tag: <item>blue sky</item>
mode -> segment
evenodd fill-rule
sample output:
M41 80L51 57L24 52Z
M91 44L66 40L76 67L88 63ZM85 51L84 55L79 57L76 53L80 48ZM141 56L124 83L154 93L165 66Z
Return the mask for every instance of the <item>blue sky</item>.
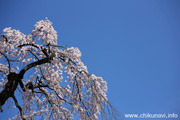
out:
M1 0L0 15L0 31L1 35L3 28L10 27L17 29L26 34L30 33L37 21L47 18L52 21L55 29L58 33L58 44L68 47L78 47L82 53L82 61L87 65L89 72L103 77L108 82L108 97L110 101L122 115L126 113L152 113L163 114L174 113L178 114L180 119L180 65L179 63L180 59L179 55L180 51L180 1L178 0L97 0L37 0L23 0L14 1L8 0ZM0 113L0 119L7 117L9 110L8 112ZM133 120L131 119L124 119L125 120Z

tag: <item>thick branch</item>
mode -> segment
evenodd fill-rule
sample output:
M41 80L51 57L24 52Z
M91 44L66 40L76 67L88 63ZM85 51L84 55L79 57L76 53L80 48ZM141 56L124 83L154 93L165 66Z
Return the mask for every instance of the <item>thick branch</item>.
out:
M2 112L2 105L4 105L4 104L9 97L13 97L12 96L18 85L18 82L23 90L24 92L25 90L25 88L23 83L22 80L25 73L25 72L31 68L36 66L39 65L49 62L49 58L45 58L41 60L39 60L37 61L29 64L21 70L19 74L14 73L10 73L8 76L8 81L5 86L5 88L0 94L0 108Z
M35 47L35 48L39 48L39 46L35 44L25 44L17 46L20 47L20 48L26 46L30 46L28 45Z
M16 90L16 89L18 85L18 79L17 81L18 74L14 73L10 72L12 73L9 73L8 77L8 81L5 86L5 88L0 94L0 109L2 106L3 105L4 105L7 99L13 95L15 90ZM1 110L1 112L3 112L2 109Z
M38 65L44 64L49 62L49 58L46 58L39 60L35 62L29 64L21 70L19 74L19 78L21 78L22 79L26 71L33 67L37 66Z

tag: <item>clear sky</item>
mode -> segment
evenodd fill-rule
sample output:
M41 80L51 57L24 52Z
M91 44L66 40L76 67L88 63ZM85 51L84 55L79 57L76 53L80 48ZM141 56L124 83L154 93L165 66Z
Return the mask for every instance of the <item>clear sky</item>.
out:
M58 33L58 44L68 47L78 47L82 53L82 61L87 65L89 72L103 77L108 82L108 97L110 101L123 116L126 113L151 113L153 114L174 113L178 114L180 119L180 54L180 0L0 0L0 31L1 35L4 27L11 27L17 29L26 34L30 33L37 21L47 18L52 22L55 29ZM9 113L13 113L8 110L0 114L0 120L6 118ZM125 120L133 120L131 119L124 119Z

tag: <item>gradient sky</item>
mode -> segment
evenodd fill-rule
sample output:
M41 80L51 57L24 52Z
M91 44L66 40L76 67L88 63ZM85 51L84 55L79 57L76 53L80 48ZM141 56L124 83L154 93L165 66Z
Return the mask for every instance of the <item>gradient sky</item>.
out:
M58 44L68 47L78 47L82 53L82 61L87 65L89 72L103 77L108 82L108 97L111 103L115 106L122 116L126 113L151 113L153 114L174 113L178 114L180 120L180 55L179 57L180 49L180 0L1 0L0 15L0 32L2 35L2 30L6 27L12 27L13 29L17 29L26 34L30 33L37 21L47 18L53 23L54 28L58 33ZM0 113L0 120L2 120L14 112L7 109L2 113ZM124 119L125 120L134 120L132 119Z

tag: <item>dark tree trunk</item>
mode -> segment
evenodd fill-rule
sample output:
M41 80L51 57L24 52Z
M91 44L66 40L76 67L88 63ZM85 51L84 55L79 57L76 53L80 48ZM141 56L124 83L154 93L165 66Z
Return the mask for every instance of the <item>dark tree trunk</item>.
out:
M22 80L25 73L25 72L31 68L36 66L39 65L50 62L51 59L47 58L46 58L39 60L35 62L29 64L21 70L19 74L13 73L15 72L10 72L8 76L7 75L8 81L5 86L4 90L0 93L0 108L1 112L3 112L2 107L5 103L8 98L13 96L16 89L18 85L18 83L19 83L23 91L25 91L25 88L23 83Z
M8 76L8 81L5 86L4 90L0 93L0 108L2 113L2 105L4 105L6 100L14 94L14 92L16 89L18 85L19 80L18 79L19 74L13 73L15 72L10 72Z

